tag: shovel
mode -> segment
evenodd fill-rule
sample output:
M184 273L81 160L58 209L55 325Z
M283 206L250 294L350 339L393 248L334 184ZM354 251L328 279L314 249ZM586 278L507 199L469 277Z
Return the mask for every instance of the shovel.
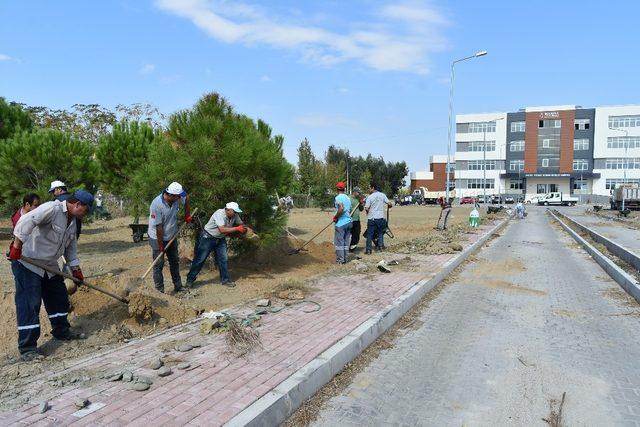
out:
M25 262L29 264L42 269L52 274L61 276L67 279L69 279L80 285L86 286L89 288L102 293L111 297L125 304L129 303L128 299L119 296L110 292L99 287L86 282L86 280L80 280L70 274L62 272L57 269L50 267L39 261L31 259L23 256L20 260Z
M179 228L173 238L169 240L164 249L153 261L141 278L141 281L143 281L152 269L159 261L164 255L168 247L173 243L187 223L185 221ZM195 208L191 214L193 218L199 208Z
M290 250L289 255L297 254L301 251L311 242L334 223L333 221L327 225L310 239L306 242L300 247L296 249ZM360 203L358 203L350 213L351 217L355 211L360 205Z

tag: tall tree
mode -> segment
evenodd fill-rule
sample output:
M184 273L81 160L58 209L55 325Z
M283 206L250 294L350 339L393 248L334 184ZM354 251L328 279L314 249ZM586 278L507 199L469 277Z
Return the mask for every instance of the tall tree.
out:
M0 175L6 178L0 181L0 196L5 207L14 207L19 205L22 198L26 193L33 192L40 194L43 200L47 200L47 192L51 181L58 179L68 184L71 190L83 188L94 192L98 179L97 167L93 159L94 149L92 145L86 141L81 140L59 131L50 129L38 129L31 132L18 133L0 144Z
M260 125L247 116L235 112L227 100L215 93L204 95L192 108L175 113L170 117L166 138L153 145L147 162L137 170L129 187L130 200L138 200L147 204L171 181L179 181L191 195L191 206L200 208L204 223L213 212L230 201L237 201L244 211L243 218L261 234L263 243L274 242L280 235L287 217L272 210L272 197L278 188L287 184L292 175L292 167L284 158L281 148L282 139L267 132L264 124Z
M13 135L22 131L30 131L33 127L33 121L30 114L19 104L13 103L7 103L4 98L0 97L0 140L6 139L12 137Z

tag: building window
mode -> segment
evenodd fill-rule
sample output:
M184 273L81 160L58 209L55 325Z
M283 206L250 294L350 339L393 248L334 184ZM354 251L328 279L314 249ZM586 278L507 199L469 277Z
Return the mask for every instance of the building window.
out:
M606 159L605 164L605 169L640 169L640 158L609 158L611 159Z
M573 160L573 170L576 171L584 171L588 170L588 160L584 159L575 159L577 160Z
M549 159L545 158L546 159L542 159L542 167L549 167Z
M509 163L509 170L512 171L516 172L520 172L524 170L524 160L511 160Z
M561 120L539 120L539 128L561 128Z
M607 148L611 148L613 149L620 148L640 148L640 136L623 136L619 137L607 137Z
M574 139L574 151L589 150L589 139Z
M609 116L608 123L608 128L617 128L636 127L640 127L640 115L629 115L625 116Z
M557 184L537 184L537 194L544 194L553 192L557 192Z
M510 149L509 147L510 152L519 152L524 151L525 143L525 141L511 141L510 144Z
M572 189L575 190L580 191L584 191L588 190L588 180L583 178L584 179L575 179L573 180Z
M605 186L606 190L611 190L617 187L621 184L625 183L625 179L606 179ZM640 179L628 179L627 178L626 183L636 184L640 184Z
M468 179L467 182L467 188L470 189L482 189L483 187L483 179ZM484 188L489 189L493 189L494 187L494 179L486 179L485 183Z
M513 132L525 132L526 124L525 126L526 122L524 121L518 121L514 122L511 122L510 127L510 131Z
M473 141L469 142L469 147L468 151L479 152L483 152L485 144L484 141ZM486 141L486 151L488 152L492 152L496 150L496 144L495 140L491 141Z
M543 139L542 143L543 141L542 147L545 148L550 148L550 144L551 140L549 139Z
M586 130L590 129L590 119L575 119L574 122L575 130Z
M490 122L482 122L460 123L456 123L456 133L478 133L485 132L490 133L496 131L496 124L495 120Z
M496 168L496 161L494 160L486 160L488 161L480 160L469 160L468 165L468 170L495 170Z
M510 189L517 190L522 190L524 187L523 180L521 179L510 179Z

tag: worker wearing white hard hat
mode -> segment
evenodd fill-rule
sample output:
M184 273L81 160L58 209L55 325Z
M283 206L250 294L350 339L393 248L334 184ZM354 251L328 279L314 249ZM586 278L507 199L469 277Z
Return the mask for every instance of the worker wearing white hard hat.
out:
M164 266L164 254L166 254L169 262L170 270L175 292L181 291L182 285L179 269L178 240L174 240L169 244L178 231L177 218L178 211L182 205L185 209L185 222L192 223L192 218L190 214L189 197L179 182L173 182L151 202L148 231L150 245L152 249L152 257L154 261L159 255L163 255L153 268L153 278L155 287L159 292L164 292L164 279L162 271Z

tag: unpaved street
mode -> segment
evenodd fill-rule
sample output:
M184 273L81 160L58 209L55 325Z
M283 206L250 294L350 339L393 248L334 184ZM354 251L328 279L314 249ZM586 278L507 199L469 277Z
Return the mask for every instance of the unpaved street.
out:
M623 292L572 240L552 224L542 208L531 208L529 216L523 221L514 220L501 237L479 253L477 261L467 264L460 273L420 315L413 328L408 329L362 371L354 379L341 394L332 398L321 411L316 424L329 426L362 425L545 425L552 412L558 413L562 396L567 393L562 409L562 425L640 425L640 306Z

